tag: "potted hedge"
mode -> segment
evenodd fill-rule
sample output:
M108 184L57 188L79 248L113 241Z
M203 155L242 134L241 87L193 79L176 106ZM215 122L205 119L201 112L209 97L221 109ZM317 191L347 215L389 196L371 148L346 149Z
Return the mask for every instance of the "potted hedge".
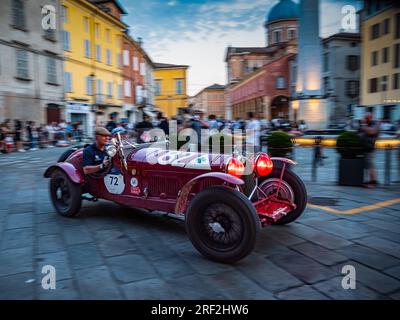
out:
M361 186L363 182L364 170L365 165L364 164L365 148L361 138L356 132L350 131L345 131L338 136L336 144L336 151L340 154L338 176L338 185L357 186Z
M293 143L291 137L288 133L280 131L275 131L268 136L267 141L268 155L271 157L281 157L288 158L293 150ZM274 165L278 167L282 166L282 162L278 161L273 161Z
M279 131L275 131L277 132L272 132L267 139L267 141L268 153L270 157L288 157L288 155L292 153L293 148L293 144L291 138L291 137L288 133Z

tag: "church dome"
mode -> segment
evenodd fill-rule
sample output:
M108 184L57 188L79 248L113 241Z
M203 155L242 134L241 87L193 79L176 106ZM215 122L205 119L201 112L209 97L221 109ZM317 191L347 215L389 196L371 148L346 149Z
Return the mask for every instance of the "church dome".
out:
M281 0L272 8L267 16L266 23L270 23L275 21L289 19L298 19L299 17L299 4L298 4L291 0Z

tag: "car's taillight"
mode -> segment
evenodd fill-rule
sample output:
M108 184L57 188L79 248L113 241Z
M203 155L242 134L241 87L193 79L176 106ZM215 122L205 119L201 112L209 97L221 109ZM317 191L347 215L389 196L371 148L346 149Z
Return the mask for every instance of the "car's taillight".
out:
M239 178L242 176L243 176L245 168L242 162L239 160L235 158L231 158L228 163L226 169L227 167L226 172L231 175Z
M255 165L255 169L256 173L260 176L265 176L269 174L272 171L273 167L273 163L269 156L267 154L263 153L260 153L256 159Z

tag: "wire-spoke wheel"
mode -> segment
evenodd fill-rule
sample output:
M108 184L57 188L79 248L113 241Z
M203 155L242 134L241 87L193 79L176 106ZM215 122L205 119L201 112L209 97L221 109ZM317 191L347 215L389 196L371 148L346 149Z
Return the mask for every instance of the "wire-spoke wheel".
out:
M186 229L189 237L194 246L206 257L212 260L225 263L232 263L241 259L248 255L253 249L260 227L260 222L256 212L250 201L241 193L236 190L218 186L209 188L202 191L193 198L187 211L185 219Z
M70 217L75 216L79 212L81 205L81 186L76 184L72 182L69 178L62 170L57 170L52 173L50 181L50 194L52 202L57 212L62 215Z

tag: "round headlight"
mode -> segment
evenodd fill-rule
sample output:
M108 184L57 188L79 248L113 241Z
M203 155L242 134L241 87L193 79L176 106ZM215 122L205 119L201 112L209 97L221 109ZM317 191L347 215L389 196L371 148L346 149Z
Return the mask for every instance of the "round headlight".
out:
M113 145L110 145L106 147L106 153L107 153L110 158L111 156L111 158L115 156L117 152L117 148Z
M273 167L273 163L269 156L265 153L260 153L256 159L255 164L255 169L256 173L260 176L265 176L269 174L272 171Z

